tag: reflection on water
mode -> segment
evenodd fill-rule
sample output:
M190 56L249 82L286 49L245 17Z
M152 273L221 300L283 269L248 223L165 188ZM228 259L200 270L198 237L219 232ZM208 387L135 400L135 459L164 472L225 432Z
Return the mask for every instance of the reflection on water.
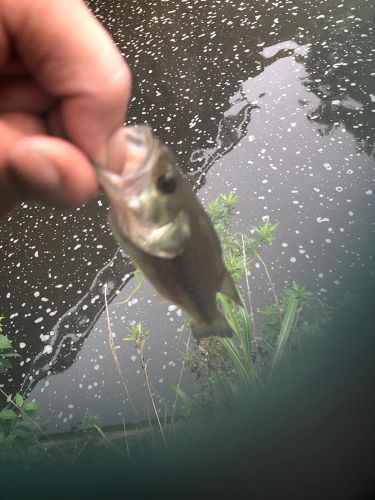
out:
M270 2L248 4L237 0L223 2L92 0L88 4L110 31L134 72L134 92L129 112L129 122L148 122L159 136L173 147L183 168L205 203L221 192L235 191L240 197L235 224L244 231L268 218L279 224L277 241L264 254L278 288L297 280L322 298L345 292L358 268L374 269L370 248L373 241L372 218L374 165L374 70L373 6L367 1L332 2ZM2 224L0 247L3 264L0 272L2 283L0 312L6 316L7 330L22 358L4 383L6 392L29 389L42 405L55 411L59 423L70 425L79 420L87 408L111 423L122 414L131 419L108 346L103 287L107 283L112 300L110 310L118 355L137 408L146 413L143 382L132 346L122 341L132 321L142 321L152 333L149 348L151 374L162 398L171 398L170 384L178 381L181 349L187 338L180 332L183 321L179 311L158 300L148 285L127 304L115 305L127 298L133 286L130 264L117 249L106 223L106 203L101 197L77 211L60 211L24 204ZM251 282L258 306L267 301L269 291L264 286L260 269L254 268Z
M212 148L195 150L191 155L190 160L192 173L188 172L188 177L191 177L191 182L199 189L203 184L204 176L215 162L234 148L245 135L251 118L251 111L257 107L256 101L253 103L249 102L244 94L242 89L230 99L230 108L224 111L223 116L220 120L214 146Z
M103 306L103 295L105 286L108 300L117 295L122 287L130 280L133 274L133 268L127 257L119 248L112 259L99 271L89 289L73 306L60 317L52 329L42 339L45 344L43 350L31 361L30 366L33 376L26 378L21 390L28 390L40 379L60 371L65 370L71 366L102 310Z
M305 82L306 87L319 98L319 104L309 118L321 125L320 129L322 133L327 134L342 124L356 139L360 150L373 157L375 144L374 134L370 132L374 126L375 99L374 94L374 59L375 55L374 40L374 7L371 2L350 2L339 10L340 14L332 28L332 16L320 15L321 31L317 40L312 44L311 49L305 63L308 77Z

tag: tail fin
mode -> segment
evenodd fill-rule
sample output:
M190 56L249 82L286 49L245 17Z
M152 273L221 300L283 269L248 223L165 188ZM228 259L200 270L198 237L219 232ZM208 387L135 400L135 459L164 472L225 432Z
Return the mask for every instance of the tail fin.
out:
M227 321L224 316L221 315L211 322L197 323L191 323L191 328L194 338L199 339L205 338L211 336L228 337L232 337L232 331Z

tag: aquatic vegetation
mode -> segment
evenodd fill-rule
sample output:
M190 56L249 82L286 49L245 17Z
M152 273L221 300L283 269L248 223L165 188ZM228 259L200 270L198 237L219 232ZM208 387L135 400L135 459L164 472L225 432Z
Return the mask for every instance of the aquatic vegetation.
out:
M4 374L12 367L11 359L19 356L17 352L13 349L11 341L7 337L7 336L2 334L3 331L2 322L4 318L3 316L0 316L0 374Z
M109 428L103 428L97 416L88 413L78 428L64 438L45 436L38 424L30 419L38 409L38 404L25 402L19 393L15 396L0 413L0 428L1 458L28 461L59 454L72 463L100 450L129 458L144 451L148 446L162 442L165 446L183 423L180 417L189 422L191 417L218 415L235 404L240 398L249 397L269 383L279 368L287 366L292 370L294 361L301 357L305 340L317 336L322 325L329 317L329 311L306 290L294 283L278 294L265 261L262 256L263 249L274 241L277 225L267 220L263 225L250 227L248 234L234 232L231 227L236 208L237 197L232 193L227 195L221 194L209 204L209 212L214 226L220 238L225 264L235 283L241 304L237 304L221 293L217 294L218 305L233 333L233 339L214 336L194 341L189 331L185 350L182 354L183 366L178 382L173 387L176 397L174 401L164 401L158 393L148 370L150 359L146 359L145 349L151 333L141 322L131 324L125 340L133 343L137 353L146 391L147 409L151 403L147 421L140 421L126 383L125 377L116 353L108 307L106 286L104 292L108 329L108 339L115 365L124 389L125 400L133 407L137 423ZM257 263L261 267L272 298L272 303L260 311L255 311L249 278L252 268ZM0 361L5 361L4 369L9 365L11 357L17 356L8 338L0 334ZM196 376L191 393L183 388L183 373L188 370ZM133 297L142 288L143 274L137 269L135 275L135 287L129 297ZM178 398L184 404L180 415L176 409ZM190 324L185 321L181 335L185 337Z
M132 340L135 344L137 350L139 354L139 358L142 370L147 388L152 404L153 408L163 441L165 444L165 437L162 426L156 406L151 386L150 379L147 368L148 362L149 364L149 359L146 360L144 356L144 348L151 332L145 330L142 324L138 323L131 326L129 337L126 338L126 340Z
M187 349L183 356L184 367L197 375L192 394L188 394L178 385L174 389L185 405L185 415L198 415L207 410L217 413L231 405L237 398L252 394L261 387L269 383L279 367L288 365L292 367L292 361L297 359L302 350L305 339L315 333L329 317L329 311L325 309L322 315L322 305L314 300L311 294L302 287L294 283L283 291L278 298L266 264L261 256L262 249L273 242L277 225L267 221L262 225L251 227L251 236L233 232L230 227L237 199L234 194L222 195L209 204L209 211L220 238L224 253L224 260L241 293L242 307L232 302L222 294L218 293L218 302L234 334L232 339L215 337L199 340L194 348ZM248 277L251 266L258 261L262 267L273 298L273 303L255 314ZM319 309L319 317L314 317L311 311Z
M39 425L32 419L39 407L38 403L34 402L26 402L21 394L17 393L13 398L9 397L0 387L0 392L5 399L6 403L5 407L0 410L0 462L22 461L26 461L30 462L40 460L44 455L44 450L40 442L40 438ZM13 348L12 343L6 336L0 333L0 373L4 375L11 367L11 363L10 359L19 356ZM0 332L4 331L1 325L3 317L0 317Z
M8 406L0 411L0 461L31 461L40 460L44 455L44 450L41 444L39 434L29 417L33 416L39 407L37 403L33 402L25 402L21 395L17 393Z
M109 433L97 423L90 427L104 443L112 440L112 435L125 446L121 453L131 456L142 450L143 444L163 442L166 446L181 420L176 408L177 397L183 402L182 417L207 415L207 411L217 414L234 404L239 398L250 396L264 386L270 383L275 372L282 366L288 365L293 370L293 361L300 357L304 338L315 336L327 313L321 314L322 305L306 290L294 283L278 295L266 264L261 255L263 248L274 241L277 225L267 220L263 225L250 227L249 234L236 233L230 228L236 207L237 197L231 193L227 195L222 194L209 204L209 212L216 230L220 236L224 261L237 286L242 306L235 303L219 292L217 296L218 304L234 334L232 339L213 336L193 342L189 332L186 351L182 354L184 370L192 371L196 379L191 393L183 389L182 372L178 383L173 386L176 396L174 403L162 400L153 383L152 376L148 370L150 359L145 358L145 350L151 333L140 321L130 324L128 335L123 340L134 343L145 384L145 397L151 408L146 422L141 423L135 411L137 422L129 430L129 425L124 423L123 435L119 437L119 430ZM251 288L249 282L249 273L255 263L260 263L272 297L272 303L254 315ZM114 344L107 301L106 302L109 342L116 367L125 389L125 400L133 405L125 380L124 374L118 361ZM136 285L130 296L140 291L143 280L142 273L136 271ZM181 334L185 337L189 326L186 320ZM319 321L311 312L319 308ZM117 441L117 448L121 447Z
M371 264L372 253L369 241L373 196L371 164L363 153L358 157L353 138L355 133L359 141L374 138L368 124L373 92L369 83L372 79L370 16L363 15L371 6L371 2L345 2L343 6L333 3L268 2L259 20L257 2L221 2L212 7L211 2L184 3L182 10L179 2L157 2L159 23L147 22L154 7L139 9L138 2L130 2L131 17L124 15L123 2L91 2L111 31L122 50L132 62L137 82L129 116L129 123L144 121L152 126L177 154L185 172L197 188L207 182L201 193L205 196L220 189L226 192L235 187L241 198L242 214L248 214L250 223L261 224L262 216L269 215L272 222L280 220L277 241L262 259L277 266L277 278L269 267L273 280L282 286L292 276L324 300L333 295L341 296L352 284L347 275ZM122 390L114 394L116 374L90 363L90 354L80 356L95 335L89 333L101 311L102 297L102 283L109 282L117 291L122 285L122 277L131 271L122 255L104 269L116 245L104 224L106 202L101 198L88 206L62 213L27 204L2 227L3 308L14 331L20 331L16 341L26 343L20 354L33 360L21 367L17 358L6 392L15 392L23 382L23 374L31 378L29 384L38 398L54 405L64 394L67 378L74 409L65 408L57 424L66 429L70 426L69 414L76 422L82 415L81 399L101 413L107 412L104 400L112 394L118 408L122 403ZM143 307L143 295L137 305L123 312L150 326L155 319L154 308ZM88 393L86 381L75 379L76 368L91 381L105 382L107 394L93 387ZM172 336L175 324L163 317L164 334L152 331L161 344ZM322 126L316 111L322 105L321 116L333 127L329 135L322 137L315 134ZM159 391L168 393L168 383L158 384L157 363L148 367ZM139 364L130 362L127 376L136 379ZM127 350L119 349L119 359L127 371ZM113 327L116 332L121 328L121 315L113 316ZM171 361L177 365L176 351L168 350L167 363ZM257 322L256 299L257 291L252 285L252 294ZM103 351L102 338L97 334L96 349ZM40 335L54 331L48 342L41 340ZM21 310L20 296L29 297ZM125 288L129 290L136 285L133 279ZM41 354L47 343L52 352ZM185 15L194 17L194 24L186 21ZM42 394L45 380L52 381ZM175 40L171 52L171 29ZM42 289L51 291L46 298ZM257 102L258 109L250 109Z

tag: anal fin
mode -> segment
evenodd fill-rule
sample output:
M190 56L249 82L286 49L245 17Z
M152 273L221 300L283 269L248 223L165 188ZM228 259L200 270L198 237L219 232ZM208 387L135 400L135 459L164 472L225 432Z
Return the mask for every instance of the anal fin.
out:
M225 270L220 290L219 291L235 302L239 305L242 306L243 304L234 283L232 278L227 270Z

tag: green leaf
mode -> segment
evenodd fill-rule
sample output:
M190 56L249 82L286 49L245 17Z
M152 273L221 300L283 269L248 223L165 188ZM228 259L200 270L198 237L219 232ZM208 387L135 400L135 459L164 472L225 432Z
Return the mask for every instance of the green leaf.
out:
M235 367L237 372L241 379L246 390L249 392L254 388L254 376L253 369L252 365L245 363L241 355L241 353L235 344L231 339L224 338L220 338L221 342L227 351Z
M2 352L0 352L0 357L3 358L20 357L20 355L12 350L13 351L6 350L8 351Z
M0 358L6 358L19 357L21 356L17 353L12 351L11 352L5 351L7 352L0 352Z
M5 409L1 411L0 412L0 420L13 420L17 418L17 415L14 410L9 409Z
M0 374L3 374L7 372L10 367L11 369L11 364L8 360L4 359L0 359Z
M1 334L0 335L0 349L12 349L12 345L9 339L5 336Z
M185 404L187 408L189 408L192 413L196 415L200 415L199 414L202 410L202 408L200 404L195 401L189 396L186 393L181 387L171 384L172 389L173 389L182 400Z
M29 415L33 414L33 413L39 409L39 404L36 402L32 402L28 403L24 403L22 407L23 411Z
M24 402L24 400L22 396L18 393L17 393L14 399L14 401L19 408L21 408L23 406Z
M269 376L269 380L271 378L273 371L275 367L280 361L283 355L287 343L294 326L297 316L300 303L298 298L294 293L289 295L287 299L286 310L282 321L280 333L278 337L276 348L274 353Z
M17 425L14 429L13 432L15 436L25 439L26 438L30 438L32 435L33 437L33 431L28 427L24 425L20 426Z

